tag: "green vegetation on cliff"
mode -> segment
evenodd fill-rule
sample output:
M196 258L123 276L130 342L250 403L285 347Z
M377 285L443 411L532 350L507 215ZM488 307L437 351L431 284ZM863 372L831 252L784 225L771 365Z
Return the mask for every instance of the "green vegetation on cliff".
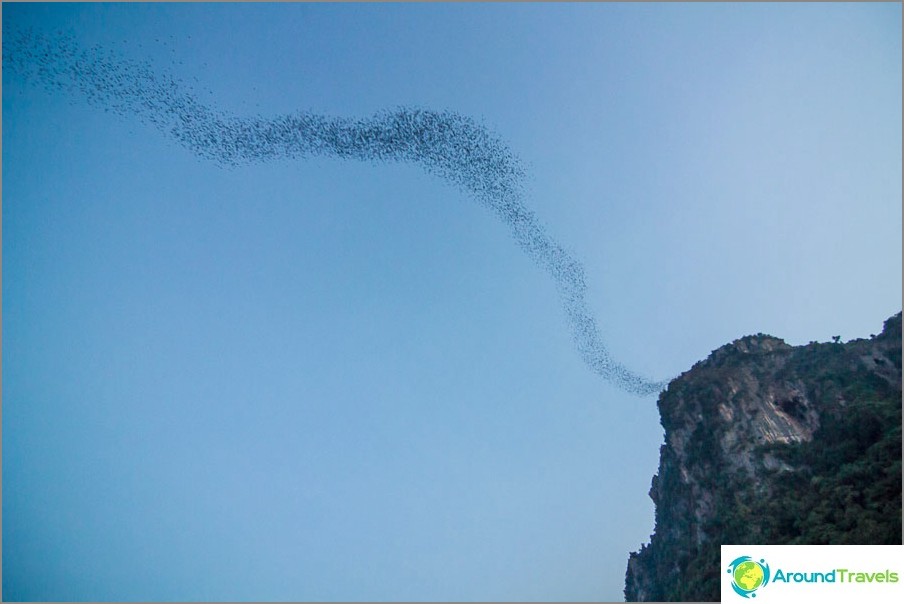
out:
M656 526L650 544L630 556L625 587L626 600L691 601L716 601L720 598L720 544L893 544L902 543L901 313L887 321L882 335L870 339L792 347L773 337L760 335L745 338L720 349L671 384L658 401L667 438L650 495L656 503Z

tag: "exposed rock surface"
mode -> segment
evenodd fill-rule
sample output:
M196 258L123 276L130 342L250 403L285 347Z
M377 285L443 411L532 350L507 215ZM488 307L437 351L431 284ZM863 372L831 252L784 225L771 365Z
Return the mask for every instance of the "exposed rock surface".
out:
M629 556L625 592L626 601L719 600L719 546L723 543L901 543L901 317L900 313L886 321L883 333L868 339L793 347L769 335L747 336L722 347L671 382L658 403L665 434L658 474L653 477L650 495L656 505L656 527L650 543Z

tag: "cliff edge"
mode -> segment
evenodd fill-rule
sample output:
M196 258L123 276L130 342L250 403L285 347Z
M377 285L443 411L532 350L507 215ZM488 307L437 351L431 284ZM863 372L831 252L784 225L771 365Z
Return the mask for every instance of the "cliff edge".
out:
M780 339L766 335L747 336L720 348L670 383L657 402L666 436L650 492L656 507L654 533L649 544L629 556L624 593L627 601L719 601L720 544L756 544L901 543L901 452L902 318L900 313L886 321L881 334L867 339L792 347Z

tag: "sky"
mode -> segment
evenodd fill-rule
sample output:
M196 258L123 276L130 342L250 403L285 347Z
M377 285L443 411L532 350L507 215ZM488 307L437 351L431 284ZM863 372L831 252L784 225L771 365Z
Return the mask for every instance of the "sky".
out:
M466 191L417 163L299 156L223 166L133 111L120 111L75 90L55 90L9 65L3 49L3 599L16 600L621 600L627 558L653 531L653 506L647 495L662 441L655 394L634 394L589 368L574 341L557 284L516 242L508 225ZM144 65L208 108L242 120L303 113L351 120L408 107L467 116L524 166L522 201L554 241L583 266L587 306L612 359L650 381L669 380L736 337L763 331L794 343L868 337L901 308L901 4L700 4L658 4L334 4L4 4L3 42L27 30L111 56L116 65Z

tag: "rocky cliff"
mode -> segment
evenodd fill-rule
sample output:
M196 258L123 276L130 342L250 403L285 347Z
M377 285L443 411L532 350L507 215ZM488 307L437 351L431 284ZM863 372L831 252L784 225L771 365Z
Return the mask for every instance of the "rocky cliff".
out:
M849 543L901 543L901 313L887 320L881 335L845 343L814 343L796 348L777 338L761 334L745 337L723 347L671 382L657 401L666 438L661 450L658 474L653 479L650 494L656 506L656 523L651 542L629 556L625 593L627 601L718 601L720 544Z

